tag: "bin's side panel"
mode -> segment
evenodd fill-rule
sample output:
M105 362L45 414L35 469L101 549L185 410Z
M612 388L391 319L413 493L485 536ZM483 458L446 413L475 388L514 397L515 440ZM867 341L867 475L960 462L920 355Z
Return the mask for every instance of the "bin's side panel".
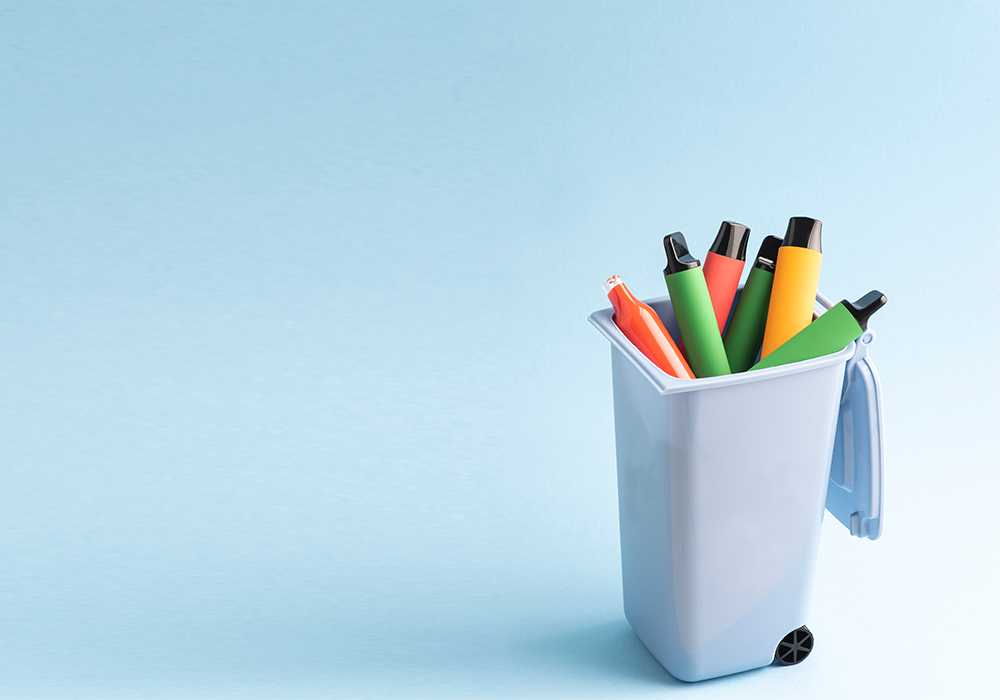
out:
M639 638L673 676L690 682L768 665L782 636L807 622L845 363L772 377L765 381L728 385L663 396L616 347L612 351L623 589L626 616Z
M680 395L669 418L670 521L674 608L683 661L692 678L710 678L770 664L779 639L806 622L818 550L843 371L841 364L749 384L739 384Z
M643 643L665 668L675 676L684 679L685 669L677 665L685 659L679 640L674 602L670 522L670 492L669 433L672 397L660 395L630 360L612 346L612 365L624 608L627 619Z
M685 394L669 418L669 500L673 589L677 629L686 668L694 679L723 675L770 664L777 643L785 634L806 622L818 548L844 365L836 365L749 384L738 384Z

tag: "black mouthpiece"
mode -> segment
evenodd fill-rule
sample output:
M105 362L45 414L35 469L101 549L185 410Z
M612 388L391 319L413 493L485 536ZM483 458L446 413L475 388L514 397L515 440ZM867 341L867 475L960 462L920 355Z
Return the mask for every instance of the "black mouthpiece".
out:
M778 250L782 243L782 239L776 236L767 236L763 240L759 249L756 261L753 266L772 273L774 272Z
M690 255L683 233L677 232L664 237L663 242L668 264L664 270L665 275L679 272L701 266L701 262Z
M874 290L852 303L845 300L841 302L848 310L862 329L866 329L869 318L879 309L887 303L887 298L880 291Z
M743 225L735 222L725 221L721 225L718 233L709 251L713 253L738 260L745 261L746 250L750 229Z
M789 221L785 236L782 245L807 248L821 253L821 222L808 217L792 217Z

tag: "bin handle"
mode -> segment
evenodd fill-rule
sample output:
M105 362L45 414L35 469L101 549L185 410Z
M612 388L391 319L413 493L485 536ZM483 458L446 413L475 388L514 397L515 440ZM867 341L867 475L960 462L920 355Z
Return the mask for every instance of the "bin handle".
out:
M831 300L821 293L817 291L816 297L819 302L826 310L830 310L834 304Z

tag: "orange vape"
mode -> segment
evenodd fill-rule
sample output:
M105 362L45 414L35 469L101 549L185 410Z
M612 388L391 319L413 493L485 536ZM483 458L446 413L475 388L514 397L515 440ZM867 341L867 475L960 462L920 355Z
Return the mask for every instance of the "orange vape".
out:
M651 361L662 370L673 377L684 379L695 379L694 375L658 316L653 309L633 296L617 274L606 280L603 288L614 308L614 321L623 334Z

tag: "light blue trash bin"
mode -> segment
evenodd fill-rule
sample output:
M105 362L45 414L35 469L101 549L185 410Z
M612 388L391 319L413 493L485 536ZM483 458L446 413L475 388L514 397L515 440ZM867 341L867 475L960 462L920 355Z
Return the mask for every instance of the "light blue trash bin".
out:
M610 308L592 313L589 319L611 343L624 606L626 617L642 642L674 677L693 682L772 664L781 642L786 664L807 656L813 638L789 653L807 619L825 506L855 536L876 539L881 535L883 484L882 409L878 376L867 354L875 336L871 329L841 351L819 358L765 370L694 380L679 380L661 371L632 345L615 325ZM675 339L680 337L668 297L649 301ZM817 315L833 305L817 294Z

